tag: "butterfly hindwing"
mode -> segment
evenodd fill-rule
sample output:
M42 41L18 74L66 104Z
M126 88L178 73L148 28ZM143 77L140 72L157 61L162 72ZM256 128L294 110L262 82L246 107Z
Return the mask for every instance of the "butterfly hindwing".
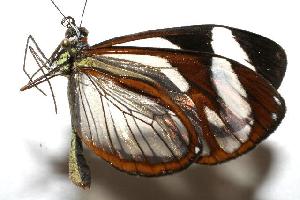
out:
M160 87L172 94L172 89L168 88L171 82L178 86L181 96L177 97L173 95L172 101L182 102L180 108L194 126L199 138L199 143L202 147L201 154L197 162L205 164L213 164L225 161L236 157L246 152L254 147L258 143L265 138L277 127L284 116L285 110L285 106L283 100L276 90L268 81L258 74L235 61L216 55L192 52L182 52L149 48L112 47L109 50L100 48L87 50L86 55L103 59L113 60L110 64L122 68L126 63L130 66L136 66L139 70L138 74L142 74L146 68L152 68L157 70L157 73L167 69L172 69L177 71L177 75L171 72L165 73L167 77L164 82L161 80ZM145 78L130 75L129 71L135 71L126 67L125 74L119 73L119 76L124 76L118 80L127 86L133 88L150 95L151 93L147 87L153 83ZM145 86L133 86L134 80L139 79ZM110 71L103 72L115 76ZM179 111L172 110L177 116ZM184 121L182 125L187 125ZM105 65L104 69L108 69ZM168 79L170 81L165 84Z
M72 75L69 80L69 93L73 127L87 146L97 154L117 168L128 173L150 176L161 175L174 172L184 168L193 162L197 153L199 153L201 146L198 142L196 133L191 123L184 113L180 108L180 101L173 103L174 98L178 98L187 100L191 100L173 86L169 84L169 87L174 87L171 95L171 90L161 89L160 83L168 80L164 74L160 74L155 67L148 67L138 63L128 62L103 56L95 56L84 59L76 65L80 66L80 70ZM143 85L141 80L145 80L145 74L139 72L143 71L148 74L148 83ZM151 94L146 92L142 93L138 91L140 86L145 92L147 84ZM129 88L130 79L135 82L135 87ZM187 108L186 112L192 112L192 108ZM177 110L177 116L173 113ZM149 77L152 72L153 77Z

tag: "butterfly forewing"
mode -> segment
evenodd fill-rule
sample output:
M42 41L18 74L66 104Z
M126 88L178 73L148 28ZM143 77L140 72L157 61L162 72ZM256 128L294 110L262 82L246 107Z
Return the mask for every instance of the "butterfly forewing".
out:
M161 91L166 91L168 95L175 104L179 105L180 110L172 109L170 110L181 119L183 125L189 125L181 115L183 113L196 131L200 145L202 145L202 149L201 154L197 162L201 163L210 164L219 163L238 156L254 147L258 143L272 132L278 125L284 116L285 110L284 102L276 90L270 83L257 73L234 61L216 55L192 52L182 52L150 48L112 47L108 49L102 48L92 48L83 52L94 59L103 61L105 57L109 60L112 59L111 65L120 68L127 72L123 75L109 72L101 69L104 73L114 77L119 77L117 82L124 84L130 90L137 90L146 94L153 95L161 101L167 102L164 98L164 92L157 95L157 92L152 92L148 87L158 87ZM158 82L153 83L154 78L149 74L143 72L150 69L156 70L156 74L163 74L163 69L174 70L180 75L172 73L165 73L164 79L157 80ZM144 74L153 79L150 79L137 77ZM133 72L137 69L138 75L130 75L129 71ZM140 85L134 84L137 79ZM187 128L188 133L193 129ZM138 67L135 70L130 66Z
M278 44L271 40L262 36L246 31L230 27L218 25L197 25L195 26L190 26L164 29L154 30L120 37L105 41L94 46L95 47L127 46L157 47L162 48L206 52L220 55L234 60L253 70L255 70L272 83L275 88L279 88L285 73L287 61L285 52Z

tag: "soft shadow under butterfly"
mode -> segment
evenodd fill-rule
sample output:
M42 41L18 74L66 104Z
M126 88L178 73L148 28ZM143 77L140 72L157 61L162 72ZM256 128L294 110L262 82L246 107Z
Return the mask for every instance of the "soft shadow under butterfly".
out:
M116 38L91 46L87 42L88 31L84 28L76 25L72 17L64 17L62 23L67 26L66 36L48 60L30 35L26 45L39 66L39 70L31 76L27 74L30 79L29 83L21 89L22 91L34 87L38 88L39 84L56 76L61 75L68 77L68 93L73 129L69 162L69 176L75 184L85 188L90 186L90 172L83 156L81 141L91 150L119 170L135 175L148 176L159 176L173 173L186 168L193 163L204 164L217 164L237 157L253 148L277 128L285 114L285 102L277 91L283 79L287 64L285 52L278 44L262 36L246 31L219 25L200 25L148 31ZM144 46L145 42L153 44L155 46ZM39 73L44 73L38 78L33 78Z

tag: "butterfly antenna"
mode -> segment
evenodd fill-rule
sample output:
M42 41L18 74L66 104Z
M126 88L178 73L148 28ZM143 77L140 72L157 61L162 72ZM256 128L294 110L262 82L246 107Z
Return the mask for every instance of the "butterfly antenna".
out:
M55 3L53 0L50 0L52 3L60 13L65 19L66 17Z
M87 3L88 0L86 0L84 6L82 13L81 18L80 26L78 27L81 27L83 19L83 15L84 16Z

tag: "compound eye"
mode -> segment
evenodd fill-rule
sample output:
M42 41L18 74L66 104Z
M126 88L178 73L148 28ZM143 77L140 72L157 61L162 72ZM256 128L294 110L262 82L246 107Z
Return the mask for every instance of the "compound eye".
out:
M69 39L65 38L62 42L61 44L63 48L69 47L71 43Z

